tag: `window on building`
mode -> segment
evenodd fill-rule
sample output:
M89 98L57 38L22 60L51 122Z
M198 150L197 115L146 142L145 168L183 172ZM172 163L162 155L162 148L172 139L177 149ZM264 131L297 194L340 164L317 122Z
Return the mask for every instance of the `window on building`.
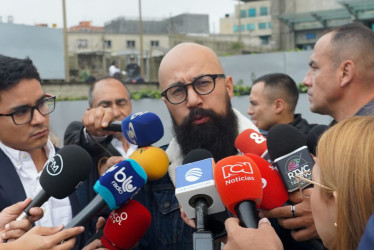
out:
M268 7L261 7L260 10L260 16L267 16L268 14Z
M150 44L152 48L153 47L158 47L159 45L159 41L157 40L151 40Z
M251 17L256 17L256 9L254 8L252 8L248 10L248 16Z
M247 24L247 31L251 31L255 30L255 24L253 23L249 23L251 24Z
M87 48L88 46L88 40L86 39L78 39L77 42L77 48L80 49Z
M265 29L266 29L267 25L267 23L263 22L259 23L258 22L258 27L260 30Z
M126 47L129 48L135 48L135 40L127 40L126 43Z
M245 25L241 25L241 31L245 31Z
M262 45L266 45L269 44L270 36L260 36L261 42Z
M233 32L238 32L238 25L234 25L233 28Z
M246 18L247 17L246 14L246 10L240 10L240 17L242 18Z
M270 22L268 22L268 28L271 29L272 29L272 23Z
M305 36L306 40L312 40L316 39L316 34L314 33L306 33Z
M104 40L104 44L105 48L112 48L112 41L110 40Z

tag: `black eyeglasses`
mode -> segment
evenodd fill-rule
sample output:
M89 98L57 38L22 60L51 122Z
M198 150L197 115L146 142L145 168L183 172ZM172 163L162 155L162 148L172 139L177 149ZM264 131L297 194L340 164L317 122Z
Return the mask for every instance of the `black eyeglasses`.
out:
M225 74L205 74L194 78L193 82L188 84L178 83L164 90L160 95L164 97L172 104L179 104L184 102L187 98L187 86L191 85L196 93L200 95L208 95L214 90L215 86L215 82L216 78L225 78Z
M41 115L45 116L49 114L54 111L55 107L55 100L56 96L54 96L46 95L44 99L40 100L35 106L30 106L24 107L11 113L5 114L0 114L0 116L11 116L15 125L22 125L30 122L33 118L34 110L38 110Z

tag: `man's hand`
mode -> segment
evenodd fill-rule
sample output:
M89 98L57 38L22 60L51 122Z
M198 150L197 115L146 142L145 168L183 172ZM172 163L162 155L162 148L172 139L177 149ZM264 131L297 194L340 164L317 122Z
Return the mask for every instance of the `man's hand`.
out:
M83 126L87 128L86 129L89 134L93 136L103 136L110 135L119 134L122 132L117 132L109 131L102 129L107 127L111 121L115 120L115 116L112 109L108 108L99 107L97 108L93 108L89 109L85 112L83 117L82 120Z
M188 218L186 214L183 210L183 209L179 203L179 205L180 211L182 220L188 225L193 228L196 228L195 221L196 220L192 219Z
M98 170L99 176L102 176L109 168L118 163L124 160L125 160L125 158L121 156L111 156L113 157L106 158L99 161L98 166Z
M41 227L37 226L33 228L20 238L15 241L1 245L2 249L17 249L40 250L44 249L57 250L71 249L74 245L76 240L74 237L84 231L84 227L78 227L70 228L66 230L63 230L63 225L51 228L47 227Z
M314 224L314 220L311 212L310 199L308 198L303 198L300 192L296 191L290 194L290 201L294 204L295 210L295 217L292 216L291 207L290 205L272 209L270 210L264 210L260 211L260 217L277 218L280 225L285 228L291 230L291 234L294 239L298 241L304 241L315 238L319 238L319 237ZM309 188L304 190L305 194L310 195L313 188Z
M223 249L226 250L239 250L243 249L248 250L248 249L259 250L270 250L268 249L276 250L280 250L284 248L280 240L268 219L264 218L259 221L258 229L241 227L239 224L239 219L235 218L230 218L225 221L225 226L227 233L227 240L226 244Z
M16 222L16 219L30 203L32 199L28 198L25 201L19 202L2 210L0 216L0 229L1 237L0 242L4 242L4 240L13 240L19 238L29 230L31 229L32 223L40 219L43 215L43 209L36 207L31 208L29 212L30 212L31 216L30 215L27 219L23 219Z

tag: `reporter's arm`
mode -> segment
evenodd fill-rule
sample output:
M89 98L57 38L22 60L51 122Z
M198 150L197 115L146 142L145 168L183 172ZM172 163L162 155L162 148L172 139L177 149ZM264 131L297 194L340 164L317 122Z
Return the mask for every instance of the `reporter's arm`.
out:
M295 204L295 213L296 217L292 217L291 206L289 205L285 206L276 208L269 210L263 210L259 212L260 217L277 218L280 225L285 228L291 230L291 234L294 239L298 241L304 241L316 238L319 238L318 234L315 227L314 221L311 210L310 202L310 198L303 198L300 192L296 191L290 194L290 199L293 204ZM312 191L312 188L309 188L303 191L310 195Z
M35 207L30 209L30 216L26 219L21 219L23 220L16 221L17 218L28 205L32 201L29 197L25 201L19 202L10 206L6 208L1 211L0 216L0 231L1 237L0 242L4 242L4 240L13 240L19 238L29 230L31 229L32 223L40 219L43 215L43 209Z
M239 225L239 219L235 218L230 218L225 221L225 226L227 233L227 241L223 249L226 250L247 250L251 249L256 250L282 250L283 246L280 240L268 219L264 218L260 220L257 229L251 228L244 228Z
M0 250L16 249L41 250L43 249L58 250L72 249L76 241L75 236L83 232L85 227L76 227L68 229L61 231L63 229L63 225L55 227L50 228L46 227L41 227L37 226L33 228L21 237L18 239L9 243L4 243L0 244Z

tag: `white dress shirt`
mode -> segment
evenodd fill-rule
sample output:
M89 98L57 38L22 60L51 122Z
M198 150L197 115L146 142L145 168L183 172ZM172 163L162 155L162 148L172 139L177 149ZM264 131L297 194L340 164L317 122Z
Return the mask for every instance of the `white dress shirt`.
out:
M13 164L20 179L24 189L27 197L34 198L39 192L42 188L39 181L42 171L38 173L35 165L29 153L24 151L20 151L9 147L0 142L0 147L8 157ZM72 213L70 201L68 197L61 199L56 199L52 197L41 206L44 211L44 216L40 220L35 222L36 225L44 226L49 227L55 226L63 224L66 225L72 218ZM55 153L55 149L51 141L48 139L45 149L48 160L53 157Z

